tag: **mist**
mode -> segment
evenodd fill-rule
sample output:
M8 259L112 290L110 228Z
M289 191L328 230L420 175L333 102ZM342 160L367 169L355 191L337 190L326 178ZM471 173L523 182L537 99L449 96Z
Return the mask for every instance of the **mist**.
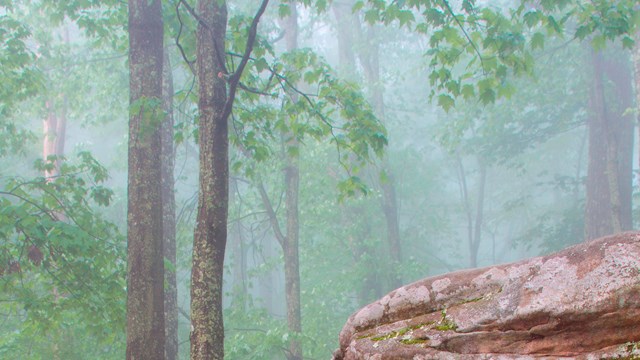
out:
M117 359L158 346L166 359L215 358L222 353L226 359L328 359L338 346L338 335L350 314L399 287L433 275L512 262L557 251L592 239L638 228L636 127L640 52L637 43L637 3L608 16L629 21L608 32L571 13L574 5L548 7L532 2L521 2L341 1L270 2L259 17L259 1L150 1L65 3L42 0L0 4L0 83L0 285L0 357L10 359ZM145 66L133 49L134 28L128 14L134 4L161 14L156 54L165 72L134 73ZM215 313L210 305L195 309L194 295L219 293L221 320L212 315L201 329L221 325L219 355L195 354L202 313ZM163 338L156 346L130 338L133 331L144 331L142 309L152 306L161 318L142 339ZM205 288L208 267L221 268L222 286ZM200 4L227 11L226 28L207 14ZM226 229L212 218L226 201ZM171 94L148 92L163 81L171 81ZM230 109L226 119L215 105L219 95ZM224 42L211 41L212 53L206 53L204 36L219 36ZM228 184L209 194L208 178ZM212 84L213 101L205 98L204 84ZM145 256L154 256L153 267L145 268ZM222 142L228 146L228 158L220 157ZM253 20L258 26L253 44L250 29ZM159 140L162 125L171 140ZM165 300L150 296L164 291Z

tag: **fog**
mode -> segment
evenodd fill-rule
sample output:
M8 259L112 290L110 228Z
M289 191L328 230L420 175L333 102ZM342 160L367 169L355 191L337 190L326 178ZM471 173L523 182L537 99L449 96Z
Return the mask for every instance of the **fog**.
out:
M637 151L634 143L637 109L632 60L639 50L625 33L599 41L597 29L587 36L575 36L583 20L568 18L556 33L543 22L529 28L505 30L492 38L496 45L481 37L489 25L456 24L439 5L414 7L402 1L383 2L411 14L413 20L375 8L375 2L338 1L297 4L297 49L287 42L292 10L284 3L272 2L260 21L252 56L243 74L229 120L229 202L222 296L226 359L295 359L296 350L306 359L328 359L336 348L339 332L350 314L398 287L426 277L469 268L489 266L546 254L593 238L637 227ZM0 5L0 62L2 66L0 98L0 285L0 358L39 359L122 359L126 342L127 181L129 130L129 51L126 2L65 6L49 1L21 1ZM176 274L178 359L190 357L192 255L200 192L198 83L195 60L197 22L181 1L163 1L164 45L169 55L173 84L175 227L176 262L164 258L164 271ZM229 1L225 63L234 72L246 45L246 32L259 4L254 1ZM54 172L31 166L42 157L49 137L43 135L43 121L53 118L66 123L63 152L48 153L51 163L79 166ZM295 234L301 332L291 328L293 314L288 309L291 276L284 273L292 252L284 251ZM429 8L440 14L457 37L437 42L437 21L422 20ZM109 176L103 181L82 165L81 151L88 151ZM463 54L456 62L446 63L442 53L458 46ZM491 4L496 13L509 14L519 3ZM108 204L95 199L96 189L110 189ZM451 2L452 11L468 16L463 3ZM568 9L537 9L560 18ZM294 167L300 179L296 190L288 180ZM374 149L379 141L386 142L379 154ZM30 253L36 247L43 261ZM81 182L62 182L79 176Z

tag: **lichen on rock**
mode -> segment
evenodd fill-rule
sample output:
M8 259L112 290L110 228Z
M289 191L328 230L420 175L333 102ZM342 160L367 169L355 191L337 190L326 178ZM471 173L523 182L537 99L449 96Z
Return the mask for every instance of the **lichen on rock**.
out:
M377 359L457 359L625 359L640 358L640 346L635 346L640 340L640 233L624 233L587 242L544 257L538 257L504 265L455 272L425 279L395 290L351 316L340 333L340 347L334 354L334 360Z

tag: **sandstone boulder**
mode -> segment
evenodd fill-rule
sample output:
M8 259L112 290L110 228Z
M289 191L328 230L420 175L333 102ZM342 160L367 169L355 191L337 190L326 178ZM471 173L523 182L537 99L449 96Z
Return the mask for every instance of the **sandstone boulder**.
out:
M340 347L334 354L334 360L439 359L640 359L640 233L625 233L583 243L554 254L504 265L455 272L425 279L400 288L358 311L350 317L340 334Z

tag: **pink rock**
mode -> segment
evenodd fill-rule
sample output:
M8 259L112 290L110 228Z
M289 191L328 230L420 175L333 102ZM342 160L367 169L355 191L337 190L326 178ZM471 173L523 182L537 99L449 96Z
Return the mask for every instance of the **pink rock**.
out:
M474 359L597 359L640 358L640 233L624 233L587 242L550 255L492 267L460 271L425 279L398 289L353 314L348 320L340 334L340 347L334 354L334 360L451 359L459 360Z

